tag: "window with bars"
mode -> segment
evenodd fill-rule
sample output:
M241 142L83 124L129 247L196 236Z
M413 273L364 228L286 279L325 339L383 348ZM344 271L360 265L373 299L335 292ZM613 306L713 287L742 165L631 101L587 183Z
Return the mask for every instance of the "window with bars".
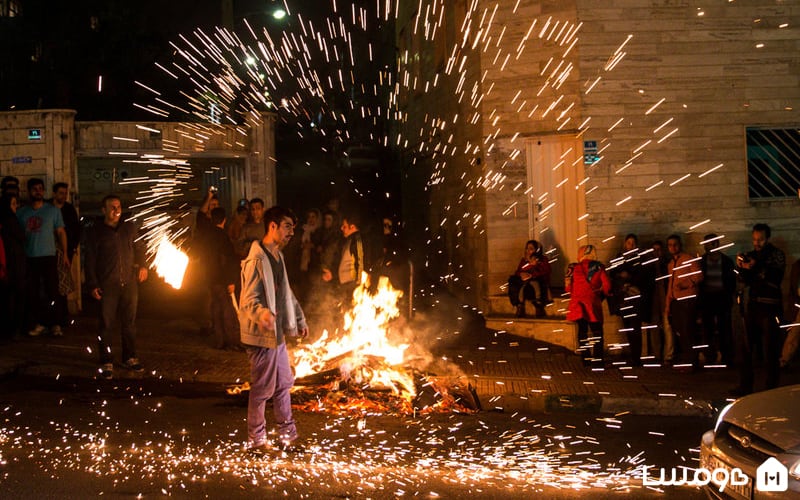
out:
M746 132L749 198L754 200L793 197L800 195L800 146L800 127L784 128L771 128L747 127Z

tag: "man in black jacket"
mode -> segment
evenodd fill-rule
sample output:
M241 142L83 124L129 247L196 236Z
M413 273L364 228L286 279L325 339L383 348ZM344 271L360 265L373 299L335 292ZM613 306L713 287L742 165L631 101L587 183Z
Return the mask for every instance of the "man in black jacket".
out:
M88 231L86 246L86 284L93 298L100 301L100 326L99 339L100 373L103 378L110 379L113 373L113 359L111 349L111 327L116 316L120 319L122 335L122 358L124 367L137 372L144 371L137 357L135 344L136 336L135 321L138 302L138 283L145 281L148 275L143 246L136 239L136 227L130 222L120 220L122 210L121 199L115 195L108 195L102 201L104 218L102 223L95 225Z
M233 350L243 350L239 341L240 334L238 321L231 297L235 290L235 284L240 278L240 260L235 251L233 243L224 229L226 218L225 208L217 207L211 210L211 220L213 227L206 232L204 243L205 251L201 260L206 272L206 283L209 289L211 301L211 316L215 348Z
M752 233L753 251L737 256L737 264L741 278L749 290L749 296L746 313L746 339L743 346L743 357L740 372L740 386L733 391L735 396L745 395L753 391L754 379L753 355L763 356L766 368L766 389L777 388L779 381L779 362L783 340L783 333L779 323L783 313L781 284L785 270L785 253L768 242L772 232L767 224L760 223L753 226Z

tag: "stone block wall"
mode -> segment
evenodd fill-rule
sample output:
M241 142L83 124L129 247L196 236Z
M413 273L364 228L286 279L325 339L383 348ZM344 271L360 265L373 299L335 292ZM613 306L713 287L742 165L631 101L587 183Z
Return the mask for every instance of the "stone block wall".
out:
M74 124L75 110L34 110L4 112L0 113L0 175L14 175L20 179L23 199L27 197L26 180L32 177L41 177L45 182L46 193L49 193L53 183L63 181L69 184L71 190L75 191L76 175L73 150L74 146ZM38 130L41 134L39 139L29 138L31 130Z

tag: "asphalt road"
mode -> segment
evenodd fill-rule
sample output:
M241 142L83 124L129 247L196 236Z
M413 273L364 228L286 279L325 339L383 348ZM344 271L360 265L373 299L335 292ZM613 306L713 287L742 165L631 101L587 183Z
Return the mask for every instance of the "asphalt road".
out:
M307 449L304 455L286 455L278 451L258 459L244 454L246 399L242 396L228 396L217 386L162 382L155 380L100 383L88 380L5 379L0 389L0 498L152 498L157 497L208 498L452 498L466 495L477 498L528 498L539 492L549 498L627 496L661 498L705 498L700 491L687 487L669 487L662 493L642 488L641 466L695 466L700 435L713 424L708 419L680 417L638 417L630 415L556 414L527 415L490 412L471 414L446 413L423 416L363 415L337 415L296 411L295 415Z

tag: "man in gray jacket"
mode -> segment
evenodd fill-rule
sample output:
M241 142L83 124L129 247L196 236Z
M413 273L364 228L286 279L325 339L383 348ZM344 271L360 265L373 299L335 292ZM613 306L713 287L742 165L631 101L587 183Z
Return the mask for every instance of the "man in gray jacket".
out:
M259 455L269 450L265 418L266 400L273 399L273 412L278 428L278 446L285 451L300 451L293 444L298 435L291 408L290 390L294 382L285 340L286 336L307 337L308 327L302 310L290 287L281 249L287 244L293 235L296 218L290 210L275 206L266 211L264 220L268 232L261 241L252 241L249 253L242 263L241 279L242 283L239 313L241 343L245 344L250 364L250 386L247 423L248 431L248 451Z

